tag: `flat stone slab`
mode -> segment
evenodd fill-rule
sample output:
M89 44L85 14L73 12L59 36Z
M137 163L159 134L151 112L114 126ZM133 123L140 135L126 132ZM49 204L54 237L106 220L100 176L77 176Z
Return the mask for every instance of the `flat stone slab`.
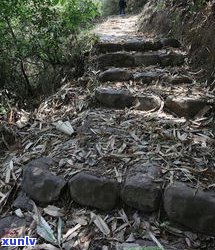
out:
M99 80L102 82L112 81L110 82L118 81L128 81L132 79L133 77L132 72L131 74L128 70L119 68L112 68L100 73L99 76Z
M146 43L145 41L141 41L137 40L139 41L132 40L134 41L129 41L125 43L124 42L123 49L126 51L143 51Z
M164 47L170 47L177 48L181 47L181 43L176 39L172 38L164 38L160 40L148 41L147 41L143 39L129 39L125 41L118 43L113 41L105 42L101 42L97 43L96 48L97 52L100 53L106 53L124 51L129 51L127 52L134 51L138 51L142 52L147 51L151 51L149 50L156 51L161 49Z
M215 236L215 190L207 191L203 191L202 189L190 188L187 184L176 182L165 189L164 196L164 207L167 214L170 219L171 220L187 227L193 230L193 231L207 234Z
M97 88L95 92L95 97L98 102L105 106L109 108L123 109L127 107L131 107L134 105L134 101L135 99L127 89L122 89L104 88Z
M160 74L157 72L152 72L151 71L147 72L135 73L133 77L135 81L140 81L144 84L149 84L156 80L160 77Z
M160 58L158 53L148 52L144 53L137 53L134 55L135 61L135 66L147 66L160 64Z
M135 108L138 110L147 111L155 109L155 110L160 108L162 102L160 98L158 96L152 95L145 95L141 96L137 96L136 99L136 104Z
M156 65L160 65L164 67L169 66L179 66L183 64L186 57L182 54L174 52L172 52L168 54L163 54L159 52L150 52L140 53L142 52L131 54L127 52L120 52L118 53L111 53L99 55L97 59L98 63L98 67L101 69L109 67L132 67L145 66Z
M159 206L161 199L161 185L155 182L160 176L160 167L155 164L138 164L129 168L127 177L123 187L121 191L121 198L127 205L142 211L147 212L152 212L157 210Z
M103 54L99 56L97 60L98 62L98 67L102 69L108 67L131 67L135 66L135 61L133 55L130 54L125 52L120 52L122 53L113 53Z
M95 97L97 101L106 107L110 108L121 109L133 107L137 110L147 111L156 109L155 110L160 108L162 102L160 98L158 96L152 95L140 95L136 96L131 94L127 89L123 89L103 88L97 88L95 92Z
M141 66L160 65L164 67L169 66L179 66L183 64L185 59L185 55L179 53L173 52L168 53L170 54L162 54L158 52L148 52L144 53L137 53L134 55L135 61L135 65L137 66Z
M49 171L49 168L52 163L51 159L49 158L43 157L45 158L40 158L32 161L25 166L23 171L22 190L33 200L37 202L45 203L49 203L58 199L61 192L66 184L66 182L62 177L56 176Z
M175 96L170 96L166 99L165 104L165 108L174 113L180 117L190 118L194 118L200 111L207 107L207 101L202 98L198 97L193 97L195 96L189 97L180 96L174 97Z
M119 43L110 42L106 43L99 43L96 45L96 49L98 52L99 53L106 53L113 52L122 51L123 49L123 44Z
M126 51L138 51L142 52L152 50L158 50L162 48L162 45L160 41L150 41L132 40L134 41L129 41L123 44L123 49Z
M119 188L118 183L107 179L102 177L98 177L88 173L81 172L72 177L69 182L69 186L71 197L74 201L81 205L92 207L99 209L105 210L109 210L113 209L116 205L119 197Z

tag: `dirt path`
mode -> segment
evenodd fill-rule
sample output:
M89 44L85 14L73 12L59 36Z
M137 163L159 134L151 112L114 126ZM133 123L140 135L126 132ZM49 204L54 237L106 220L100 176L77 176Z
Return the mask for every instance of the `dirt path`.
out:
M127 16L123 18L119 16L108 18L107 21L106 21L101 24L97 25L97 26L94 31L100 38L101 41L108 41L119 40L124 39L125 40L132 37L135 37L137 34L136 29L137 31L137 23L139 16L137 15L135 16L131 16L127 17Z

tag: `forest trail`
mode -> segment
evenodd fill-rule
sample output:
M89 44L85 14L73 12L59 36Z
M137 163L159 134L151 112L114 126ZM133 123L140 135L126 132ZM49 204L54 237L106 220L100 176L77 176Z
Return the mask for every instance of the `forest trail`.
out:
M21 208L25 217L32 208L32 204L25 195L19 193L20 189L35 201L41 213L56 233L62 226L58 219L59 216L65 223L59 243L63 249L96 249L107 250L150 249L150 248L170 250L200 249L205 245L207 250L214 249L214 238L206 235L215 235L215 224L214 211L215 207L214 180L214 137L211 125L213 120L208 114L212 107L210 100L213 96L196 78L196 74L188 67L186 51L178 40L171 38L161 38L136 31L139 16L111 17L96 27L94 31L100 38L92 53L88 70L84 77L63 86L57 93L50 97L29 117L25 112L22 117L28 119L26 125L19 132L19 139L22 149L13 151L2 160L1 179L1 212L5 215L21 213L14 209ZM11 223L17 224L17 215L10 216L6 221L0 220L0 229ZM43 250L44 234L38 243ZM26 226L26 221L22 218L18 223ZM56 246L56 242L52 236L51 243ZM42 156L53 159L38 159ZM176 228L175 222L183 227Z
M115 16L111 18L108 18L107 21L97 25L94 31L99 37L101 41L107 41L120 40L124 39L125 40L129 38L127 37L135 37L137 33L136 31L137 29L137 23L139 16L140 15L135 15L133 16L126 16L122 18L121 16Z

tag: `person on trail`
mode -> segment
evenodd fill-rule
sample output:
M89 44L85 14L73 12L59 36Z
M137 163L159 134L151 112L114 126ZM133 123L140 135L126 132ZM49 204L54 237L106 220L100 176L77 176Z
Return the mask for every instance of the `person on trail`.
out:
M125 15L125 8L127 7L126 0L119 0L119 14L121 15Z

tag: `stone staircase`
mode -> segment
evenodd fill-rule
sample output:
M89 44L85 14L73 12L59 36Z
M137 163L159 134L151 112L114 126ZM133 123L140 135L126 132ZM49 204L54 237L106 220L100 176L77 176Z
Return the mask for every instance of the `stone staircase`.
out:
M199 88L193 87L195 80L189 72L186 62L186 53L182 48L181 43L177 40L173 38L166 38L158 39L144 36L135 31L137 20L131 17L128 22L116 18L99 26L96 32L101 39L96 46L96 61L95 59L96 68L99 72L97 79L102 85L95 92L95 99L102 105L111 108L134 108L139 110L148 111L154 109L159 109L164 102L164 110L181 117L188 119L193 118L205 110L209 109L208 100L205 96L205 92L196 90ZM156 92L158 84L161 89L169 88L169 90L161 92L158 96ZM128 90L125 84L130 84L131 88ZM186 91L180 91L181 85ZM147 88L150 84L152 88ZM120 85L121 87L115 87Z
M195 80L186 72L180 75L180 67L185 67L186 53L180 49L181 45L179 41L173 38L147 41L140 37L128 38L123 41L100 41L96 46L96 70L100 70L97 78L99 82L104 83L104 85L95 91L95 97L99 103L110 108L128 108L135 107L136 109L146 111L160 108L163 100L165 109L181 117L192 118L199 114L203 109L207 109L207 104L208 100L204 97L204 93L200 93L197 97L191 90L190 96L183 93L179 96L169 96L167 97L168 93L163 93L163 96L155 96L154 94L145 92L145 86L150 84L157 83L162 87L162 84L170 86L178 86L182 85L189 88ZM126 83L131 83L131 85L139 85L139 91L132 93L122 87L116 89L116 83L121 83L121 86ZM142 92L145 94L140 94Z
M178 40L172 38L156 39L148 39L142 36L138 36L133 34L128 36L118 35L111 35L108 38L108 31L104 30L104 37L101 30L98 33L101 39L95 48L95 53L93 65L96 65L94 69L97 74L95 79L98 81L100 86L95 89L95 98L97 102L94 112L100 117L102 110L106 109L114 117L119 110L129 110L142 113L143 120L145 112L158 112L168 116L171 114L176 117L183 117L188 120L195 118L207 112L210 108L203 88L199 88L186 63L186 54ZM192 230L208 234L215 234L215 218L213 214L215 207L215 193L206 191L201 188L197 190L183 182L177 181L169 185L163 189L163 184L160 166L153 160L145 162L141 159L140 161L130 166L122 183L117 191L116 184L107 179L103 179L87 173L86 175L82 173L75 177L79 187L74 188L81 191L83 195L73 194L75 201L81 204L98 208L104 208L104 206L98 204L105 204L109 208L113 208L118 196L123 202L129 206L144 212L153 212L157 211L162 203L169 218L173 221L192 229ZM86 205L84 199L86 194L83 189L84 183L88 183L88 195L95 199L87 199ZM203 210L203 203L208 209ZM90 186L92 186L94 191L90 192ZM194 212L191 207L196 207ZM103 197L108 197L106 201ZM208 226L210 223L210 230Z
M179 47L180 43L174 39L165 39L154 41L143 41L135 40L133 41L128 39L128 41L121 43L97 43L97 51L102 54L98 58L98 64L99 68L103 69L109 67L134 67L155 65L166 66L179 66L183 64L185 57L183 53L177 53L170 50L167 54L166 50L170 46ZM165 49L163 52L162 49Z

